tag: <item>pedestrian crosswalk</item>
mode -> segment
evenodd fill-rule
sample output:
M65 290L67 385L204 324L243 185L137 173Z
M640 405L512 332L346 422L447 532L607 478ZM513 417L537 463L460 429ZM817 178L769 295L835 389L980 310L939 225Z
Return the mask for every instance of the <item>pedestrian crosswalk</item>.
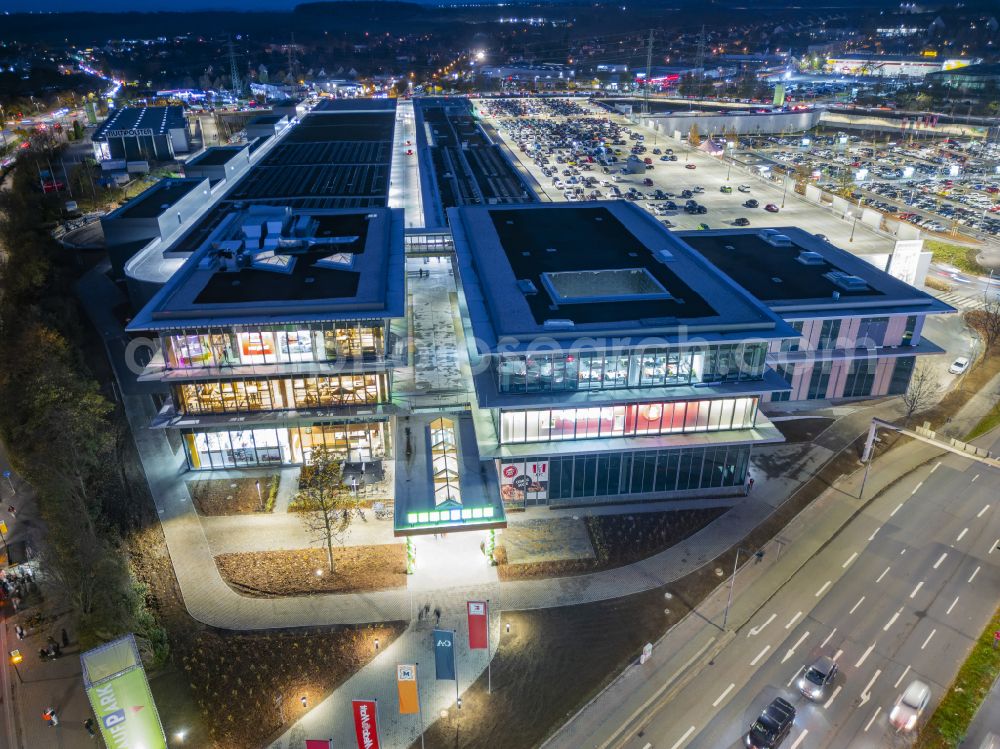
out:
M967 310L980 309L983 305L982 297L974 296L955 291L936 294L938 299L948 304L961 310Z

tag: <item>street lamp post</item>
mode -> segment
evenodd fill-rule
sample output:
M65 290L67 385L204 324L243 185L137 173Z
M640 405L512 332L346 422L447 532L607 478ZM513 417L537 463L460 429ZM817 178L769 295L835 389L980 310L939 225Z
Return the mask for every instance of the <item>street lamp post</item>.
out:
M9 656L10 663L11 663L18 678L19 683L24 684L23 678L18 668L18 664L23 661L23 657L19 650L15 649L10 651Z
M739 557L741 551L749 554L753 553L741 546L737 548L734 563L734 568L731 580L727 603L724 614L724 618L722 626L723 631L726 629L729 611L733 600L736 574L737 574ZM758 559L763 558L763 550L756 552Z
M849 242L853 242L855 229L858 219L858 215L856 215L855 214L850 237Z
M783 176L783 193L781 207L784 208L785 206L785 201L787 193L788 176L786 171Z
M258 495L260 511L263 512L264 510L264 504L263 502L261 488L259 478L255 482L255 487Z

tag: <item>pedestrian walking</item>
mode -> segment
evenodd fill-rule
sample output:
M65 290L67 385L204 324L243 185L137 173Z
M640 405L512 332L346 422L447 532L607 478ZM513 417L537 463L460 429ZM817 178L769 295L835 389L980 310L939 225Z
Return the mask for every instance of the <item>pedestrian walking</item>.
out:
M753 490L754 483L754 479L750 477L748 487L748 493Z
M87 718L83 724L85 729L88 735L92 738L96 738L96 732L94 726L94 720L91 718Z
M435 626L439 625L441 615L441 611L440 608L435 608L434 610L435 622Z
M15 631L17 636L19 640L24 640L25 632L22 626L18 624L15 627Z
M12 599L13 612L18 612L21 601L20 597L15 595Z
M61 633L61 638L63 647L68 647L70 642L67 630L64 628L62 628Z
M16 510L13 504L9 505L7 509L8 513L12 516L12 518L16 517Z
M50 726L58 726L59 722L58 717L56 711L53 707L48 707L43 713L43 718L48 721Z

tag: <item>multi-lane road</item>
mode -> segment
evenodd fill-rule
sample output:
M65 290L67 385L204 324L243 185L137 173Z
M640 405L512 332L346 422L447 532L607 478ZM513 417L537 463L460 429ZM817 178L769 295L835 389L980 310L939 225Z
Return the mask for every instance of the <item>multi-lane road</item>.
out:
M736 633L735 639L681 692L647 718L642 735L633 735L617 745L631 749L718 749L742 745L743 734L762 709L780 695L797 707L793 729L782 746L787 749L891 747L908 746L910 737L895 733L887 718L898 696L914 678L931 685L931 703L921 722L927 719L994 610L1000 594L1000 504L996 470L953 455L930 462L890 487L842 530ZM796 682L802 667L823 653L839 664L840 673L822 699L812 703L797 691Z

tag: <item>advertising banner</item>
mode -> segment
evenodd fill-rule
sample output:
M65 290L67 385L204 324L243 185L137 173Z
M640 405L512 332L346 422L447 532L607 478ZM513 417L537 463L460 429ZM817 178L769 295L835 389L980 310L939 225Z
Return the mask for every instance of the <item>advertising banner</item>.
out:
M488 606L487 602L481 601L469 601L467 604L468 626L469 632L469 649L488 649Z
M327 739L318 740L316 739L306 739L305 744L305 749L332 749L332 741Z
M377 704L375 700L352 700L352 708L358 749L380 749L377 722Z
M454 637L454 632L450 630L434 629L433 634L436 680L456 680Z
M141 668L134 668L104 682L87 688L87 695L94 712L102 737L108 747L142 747L146 749L166 749L166 743L157 712L152 699L145 673Z
M536 461L504 463L501 470L501 497L505 502L520 501L527 499L542 500L548 498L549 463L546 459Z
M397 665L397 688L399 700L399 714L415 714L419 712L418 686L416 672L416 666L412 664Z

